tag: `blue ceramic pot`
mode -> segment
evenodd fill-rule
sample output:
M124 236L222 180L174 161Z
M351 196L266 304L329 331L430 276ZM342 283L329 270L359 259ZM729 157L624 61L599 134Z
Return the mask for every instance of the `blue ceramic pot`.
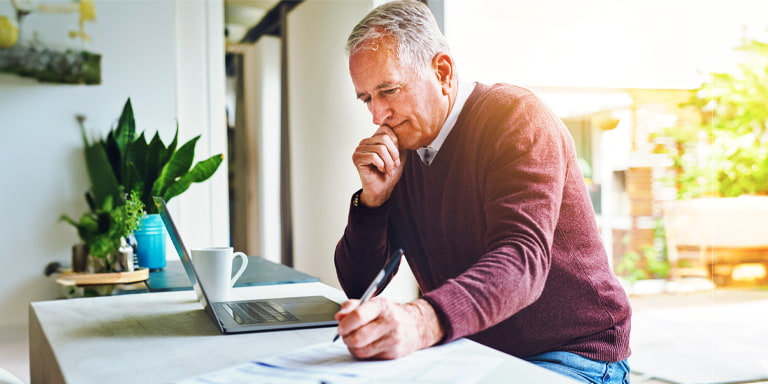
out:
M139 227L134 233L137 245L137 253L138 263L140 267L145 267L151 270L158 270L166 267L166 249L165 228L162 220L159 214L147 214L142 217Z

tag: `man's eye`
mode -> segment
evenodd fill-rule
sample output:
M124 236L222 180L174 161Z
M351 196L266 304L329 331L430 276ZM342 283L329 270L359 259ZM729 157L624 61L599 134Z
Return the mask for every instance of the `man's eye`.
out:
M392 95L396 94L399 89L400 88L392 88L388 89L382 90L382 94L385 95Z

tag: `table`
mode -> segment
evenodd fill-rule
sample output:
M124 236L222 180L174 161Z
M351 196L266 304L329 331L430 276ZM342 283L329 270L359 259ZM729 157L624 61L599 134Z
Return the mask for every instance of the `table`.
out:
M192 286L180 260L168 260L165 268L148 272L148 278L145 268L142 283L133 283L139 279L128 281L122 275L132 275L139 272L102 274L80 274L78 278L84 280L89 284L94 284L93 281L99 279L98 275L120 275L118 279L124 279L109 284L97 285L73 284L67 281L68 272L56 274L58 283L82 290L84 286L89 287L99 295L120 294L128 294L185 290L191 290ZM319 278L296 270L287 266L273 262L258 256L248 256L248 265L241 277L236 281L235 287L281 284L312 282L319 282ZM74 290L64 296L67 297L81 297L85 295Z
M318 282L319 278L296 270L287 266L273 262L258 256L248 256L248 264L243 274L236 283L235 287L309 282ZM191 284L180 260L168 260L165 269L150 272L147 284L150 291L155 292L182 290L191 290Z
M31 383L100 383L164 383L200 375L250 361L288 352L314 344L331 341L337 330L333 327L232 335L222 335L196 299L193 290L175 291L36 302L30 303L29 326ZM484 383L502 382L564 384L573 383L570 379L473 342L478 356L503 357L503 362L485 377ZM243 287L233 289L233 299L298 296L320 294L341 303L346 299L340 290L318 282L300 283Z

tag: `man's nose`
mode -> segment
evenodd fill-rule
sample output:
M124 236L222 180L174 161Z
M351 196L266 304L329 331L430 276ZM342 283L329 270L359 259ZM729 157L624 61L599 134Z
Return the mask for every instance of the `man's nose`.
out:
M391 110L387 103L379 101L371 101L370 106L370 111L372 115L373 120L373 124L379 126L385 124L391 116Z

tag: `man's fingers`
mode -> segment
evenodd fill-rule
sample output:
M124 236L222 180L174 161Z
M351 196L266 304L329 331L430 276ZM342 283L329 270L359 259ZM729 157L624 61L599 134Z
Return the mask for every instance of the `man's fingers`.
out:
M400 161L399 140L398 138L392 129L386 126L382 126L374 133L374 137L377 136L382 136L382 142L386 147L393 161L394 167L400 167Z
M335 315L335 321L341 321L347 315L351 312L356 309L359 304L359 300L354 299L350 299L342 304L339 310Z
M363 324L343 336L343 340L352 354L356 357L362 359L394 359L412 352L414 347L409 344L415 336L410 333L414 330L400 318L404 313L398 309L399 305L382 298L374 298L351 312L347 317L351 322L353 316L359 316L359 320L362 320Z
M388 359L397 358L390 352L393 348L393 339L386 337L380 337L372 342L365 344L361 347L352 347L348 345L348 348L353 355L354 356L360 359Z
M353 155L353 161L356 166L361 167L373 167L380 172L392 175L397 167L400 165L400 155L396 145L392 139L387 134L380 134L362 140L356 149Z
M340 310L337 314L343 317L339 325L340 330L340 334L349 333L361 327L377 318L380 312L380 306L376 304L380 301L375 299L375 298L361 305L359 300L350 300L343 304Z
M398 138L394 131L389 126L383 125L382 125L374 132L373 136L385 135L389 137L395 145L395 147L399 147Z
M359 347L372 342L379 338L383 332L381 330L383 309L386 309L386 301L375 298L359 306L359 300L349 301L344 304L337 315L339 323L339 333L344 339L345 343L354 347Z
M353 157L353 161L357 167L373 167L379 172L383 174L387 173L391 174L393 172L395 165L395 161L383 145L366 145L358 147Z

